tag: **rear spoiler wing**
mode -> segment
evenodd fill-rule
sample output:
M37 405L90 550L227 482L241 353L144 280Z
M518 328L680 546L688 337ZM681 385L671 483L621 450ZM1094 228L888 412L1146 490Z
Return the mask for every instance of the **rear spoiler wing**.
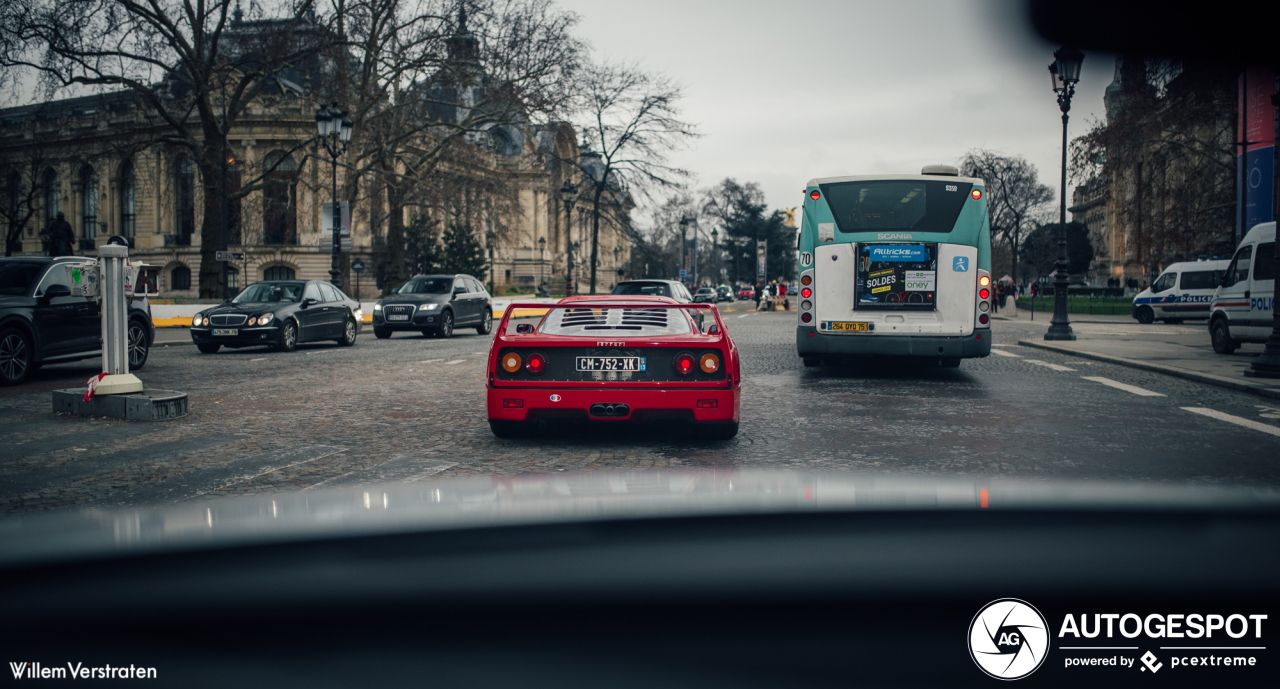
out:
M505 335L508 323L516 310L531 310L539 312L528 316L538 315L543 316L552 309L561 308L633 308L656 309L682 309L702 311L707 310L711 311L719 328L719 333L725 333L726 329L718 310L713 304L678 304L641 302L635 303L595 302L583 301L564 303L512 303L507 306L499 326L497 337Z

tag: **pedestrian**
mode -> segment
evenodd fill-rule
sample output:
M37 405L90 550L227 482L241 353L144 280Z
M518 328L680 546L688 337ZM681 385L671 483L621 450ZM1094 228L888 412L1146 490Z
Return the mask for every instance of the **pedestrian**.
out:
M65 220L64 213L58 212L55 219L50 225L48 230L49 238L48 256L54 257L74 255L74 247L75 239L74 232L69 222Z
M757 282L754 287L755 308L758 310L760 309L760 303L762 299L763 291L761 283Z
M992 301L992 314L998 313L999 309L1001 295L1003 290L1003 283L997 282L995 286L995 297Z

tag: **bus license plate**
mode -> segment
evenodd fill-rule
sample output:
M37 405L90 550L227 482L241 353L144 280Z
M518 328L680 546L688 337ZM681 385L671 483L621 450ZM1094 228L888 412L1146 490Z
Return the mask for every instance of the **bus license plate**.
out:
M576 357L576 370L580 372L609 371L646 371L645 357Z
M835 331L846 331L865 332L869 330L868 323L866 322L830 322L830 330Z
M214 329L212 333L216 336L238 336L238 329Z

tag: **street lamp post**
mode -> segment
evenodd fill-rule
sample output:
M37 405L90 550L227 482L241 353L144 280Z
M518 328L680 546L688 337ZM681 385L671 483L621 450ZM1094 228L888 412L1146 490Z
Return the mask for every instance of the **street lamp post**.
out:
M718 230L714 226L710 234L713 241L713 248L711 264L713 271L713 277L712 282L714 287L719 278L718 262L718 249L717 245L718 237Z
M1055 266L1055 305L1050 327L1044 336L1044 340L1076 340L1069 321L1067 304L1068 290L1068 270L1070 266L1067 249L1066 228L1067 159L1068 133L1068 114L1076 83L1078 82L1084 55L1079 49L1064 47L1054 52L1055 60L1049 67L1053 86L1062 114L1062 154L1058 256Z
M496 234L491 231L485 233L486 243L488 250L490 267L490 272L489 291L491 295L495 293L495 280L496 270L494 244L496 240Z
M539 265L540 271L538 290L540 293L545 283L545 250L546 240L545 236L538 239L539 249Z
M341 289L341 272L339 266L341 247L341 207L337 195L337 159L345 151L352 134L353 123L344 112L338 109L336 101L327 109L322 109L315 114L320 140L331 157L332 161L333 236L330 274L331 282L336 288Z
M1244 376L1262 378L1280 378L1280 311L1276 307L1276 297L1280 295L1280 280L1274 280L1272 299L1272 331L1261 354L1254 358L1250 368L1244 371ZM1270 96L1273 107L1280 108L1280 93ZM1280 260L1275 256L1273 250L1272 265L1272 275L1275 276L1276 266L1280 264ZM1259 266L1255 265L1255 276ZM1242 218L1246 215L1242 212Z
M573 296L573 250L575 244L572 240L572 211L579 194L578 190L572 182L567 180L558 192L565 206L566 212L566 296Z

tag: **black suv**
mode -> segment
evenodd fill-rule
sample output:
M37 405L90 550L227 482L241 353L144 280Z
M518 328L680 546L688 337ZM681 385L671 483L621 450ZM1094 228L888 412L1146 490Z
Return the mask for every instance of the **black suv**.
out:
M94 264L95 260L83 257L68 256L59 258L27 257L0 258L0 385L13 385L21 382L42 365L101 356L100 302L96 299L72 295L65 268L68 263ZM130 299L127 334L130 371L144 367L154 336L148 301L140 297Z
M376 303L373 310L372 323L375 336L380 339L387 339L396 331L418 331L425 335L436 335L443 338L451 337L456 327L475 327L480 335L488 334L492 327L492 298L479 280L468 275L419 275L410 279L391 294Z

